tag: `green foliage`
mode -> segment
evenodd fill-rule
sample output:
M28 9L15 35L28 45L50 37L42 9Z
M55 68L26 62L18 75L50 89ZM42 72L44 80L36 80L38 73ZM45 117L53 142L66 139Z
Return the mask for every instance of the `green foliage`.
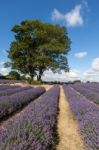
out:
M28 83L32 85L41 85L42 83L42 81L40 81L28 79Z
M21 75L20 78L22 80L26 80L28 79L24 76L26 75Z
M74 83L81 83L81 80L75 80Z
M15 71L11 71L7 76L8 79L16 80L20 80L21 78L19 73Z
M6 76L5 76L1 74L0 75L0 79L6 79Z
M11 43L10 48L8 52L8 57L10 58L11 62L6 64L6 66L10 64L11 64L12 68L20 71L21 73L30 75L30 76L32 80L36 74L38 80L41 80L42 75L45 70L50 69L53 71L55 71L63 69L66 71L68 71L69 70L67 58L67 54L70 48L70 40L68 37L67 31L65 27L62 27L58 25L54 25L47 23L42 23L41 21L37 20L27 20L20 23L22 24L19 25L15 25L12 30L15 34L15 40Z

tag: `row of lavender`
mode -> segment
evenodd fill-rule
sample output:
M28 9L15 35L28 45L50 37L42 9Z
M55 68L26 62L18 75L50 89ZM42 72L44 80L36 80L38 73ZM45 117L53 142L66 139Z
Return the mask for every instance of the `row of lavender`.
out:
M78 83L75 85L81 86L81 87L89 89L93 91L94 92L99 92L99 83Z
M82 136L84 141L85 141L85 145L88 150L98 150L99 148L99 107L95 105L83 97L82 98L79 94L78 95L76 91L69 87L65 85L64 86L64 90L66 95L68 99L69 104L72 111L79 124L79 130Z
M4 79L0 79L0 84L14 84L19 83L23 83L23 84L27 82L24 80L10 80Z
M91 89L91 84L88 85L84 84L75 84L70 86L72 87L80 93L85 96L90 100L97 104L99 104L99 91L98 93L99 89L98 87L96 88L92 87ZM97 86L99 86L98 84Z
M10 87L0 91L0 96L9 96L15 93L16 93L26 90L34 88L30 86L22 87L12 86L14 87Z
M20 92L19 92L18 88L16 93L9 96L1 96L0 99L0 120L4 119L4 117L8 116L14 112L20 109L25 105L26 105L31 101L38 97L45 92L45 89L42 87L35 88L29 87L23 87L25 88L20 88ZM15 89L14 90L15 92Z
M40 97L33 102L28 105L20 114L20 115L14 117L10 120L5 123L2 128L0 127L0 150L6 150L4 149L10 150L14 149L15 150L53 150L55 145L56 144L54 139L55 137L55 129L57 118L58 109L59 93L59 86L55 86L52 88Z
M5 85L0 85L0 92L5 91L3 90L14 89L19 87L21 86L17 86Z

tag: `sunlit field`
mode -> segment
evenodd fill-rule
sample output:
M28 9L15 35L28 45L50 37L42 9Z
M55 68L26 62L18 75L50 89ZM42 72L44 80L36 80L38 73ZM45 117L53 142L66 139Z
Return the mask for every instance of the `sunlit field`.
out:
M0 150L99 150L99 0L0 0Z
M22 82L20 85L0 85L0 150L22 149L45 150L50 150L54 149L61 150L65 149L76 150L98 150L99 146L99 142L98 139L99 135L98 131L99 125L99 84L95 83L81 83L58 85L44 85L32 86L26 85L22 86Z

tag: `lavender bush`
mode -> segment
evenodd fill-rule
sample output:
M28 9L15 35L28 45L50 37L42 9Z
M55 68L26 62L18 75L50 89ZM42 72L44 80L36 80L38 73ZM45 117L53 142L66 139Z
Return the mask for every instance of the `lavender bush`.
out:
M27 87L15 87L17 88L13 87L15 88L12 87L12 88L1 91L0 92L0 96L7 96L11 95L15 93L21 92L25 90L27 90L32 88L34 88L29 86Z
M0 84L10 84L23 83L23 84L28 82L24 80L10 80L4 79L0 79Z
M90 100L97 104L99 104L99 92L97 92L90 88L82 86L82 84L80 85L81 84L78 84L70 86L72 87L80 93L85 96Z
M27 104L31 101L33 100L45 92L45 89L43 87L40 87L36 88L31 88L21 92L14 94L10 96L2 96L0 99L0 119L1 119L7 116L16 111L22 107Z
M86 88L93 91L94 92L99 92L99 83L78 83L73 86L75 86L76 85L81 87Z
M66 95L71 109L75 117L78 121L79 125L79 129L84 141L85 141L85 143L87 150L98 150L99 148L99 107L95 105L86 99L77 94L74 90L69 87L68 88L65 84L64 86L64 90Z
M81 84L78 83L76 84L86 88L91 89L94 91L95 91L99 92L99 83L79 83Z
M3 92L5 90L18 88L21 86L16 86L4 85L0 85L0 92Z
M4 128L0 127L0 142L1 148L0 150L24 150L53 150L54 148L55 143L54 140L54 135L57 117L58 108L59 94L59 87L57 86L55 86L48 91L35 101L29 104L20 114L21 115L16 116L9 120L4 124L3 123L3 127Z

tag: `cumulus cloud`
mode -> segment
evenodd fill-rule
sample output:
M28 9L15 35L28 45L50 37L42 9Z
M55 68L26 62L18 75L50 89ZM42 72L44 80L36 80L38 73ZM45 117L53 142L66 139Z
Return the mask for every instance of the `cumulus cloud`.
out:
M95 58L92 62L92 69L95 71L99 71L99 57L97 58Z
M66 23L67 21L67 26L72 26L70 27L78 26L82 26L84 22L82 17L81 12L82 6L81 5L77 5L76 7L75 5L75 8L65 15Z
M90 70L87 71L83 73L83 81L95 81L99 82L99 72L96 72L90 69Z
M98 81L99 83L99 57L98 57L94 59L93 59L91 63L91 68L84 72L83 75L83 79L85 80L94 81Z
M67 72L66 75L67 76L69 80L75 80L79 78L79 71L75 70L70 70L70 72Z
M5 62L1 61L3 62L0 62L0 65L4 65Z
M9 69L7 68L2 67L1 69L0 67L0 73L4 75L7 75L9 73Z
M74 9L69 12L65 14L62 14L59 10L55 9L53 10L52 15L52 20L58 20L65 21L67 26L72 27L78 26L82 26L84 21L83 20L81 13L82 5L76 5Z
M75 57L80 58L84 58L87 54L87 52L85 51L81 52L78 52L74 54Z
M94 81L99 82L99 57L98 57L94 59L93 59L90 65L91 67L88 69L82 72L82 71L75 69L71 69L70 72L68 72L62 71L62 72L61 74L57 73L54 73L50 70L45 71L42 79L46 81L58 81L65 82L77 80L86 81L84 82L89 81Z
M51 70L47 70L47 72L46 70L42 78L44 81L59 81L64 82L73 81L79 79L80 75L79 77L79 72L76 70L70 70L70 72L68 72L62 71L61 74L57 73L53 73Z
M64 20L64 16L61 12L56 9L54 9L52 13L52 18L53 22L55 20Z
M68 27L70 27L83 26L84 22L84 16L82 15L86 14L86 13L89 9L87 0L82 0L81 4L76 5L73 9L66 13L62 13L62 12L55 8L54 9L52 12L52 13L51 17L53 21L60 21L65 22Z

